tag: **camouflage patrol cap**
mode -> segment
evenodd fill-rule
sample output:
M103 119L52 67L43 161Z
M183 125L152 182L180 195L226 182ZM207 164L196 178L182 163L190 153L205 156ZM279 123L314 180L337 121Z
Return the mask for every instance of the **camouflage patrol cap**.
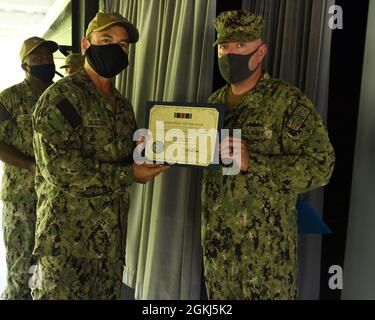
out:
M65 64L64 65L60 67L60 69L65 68L72 66L78 68L82 67L84 64L84 57L79 53L72 53L67 56L65 60Z
M27 39L23 42L20 52L20 57L22 62L24 61L25 57L32 53L33 51L42 45L46 46L47 47L51 50L51 54L52 53L56 52L59 48L58 44L56 42L43 39L43 38L36 37L32 37Z
M86 31L86 37L88 36L93 32L101 31L113 25L121 25L125 27L128 32L129 36L129 43L136 43L139 39L139 33L136 27L132 24L126 19L122 16L120 14L111 12L109 13L104 13L100 12L96 14L96 15L91 22L90 22Z
M221 43L231 41L244 41L249 42L254 41L261 38L263 33L264 25L264 18L253 13L249 11L243 10L239 10L235 11L226 11L217 16L214 21L214 25L216 30L218 34L218 39L215 41L214 46Z

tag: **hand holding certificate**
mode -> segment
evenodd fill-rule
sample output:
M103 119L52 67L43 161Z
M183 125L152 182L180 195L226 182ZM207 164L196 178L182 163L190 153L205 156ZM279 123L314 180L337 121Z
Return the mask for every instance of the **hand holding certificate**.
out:
M218 154L216 151L219 144L220 131L223 127L225 109L224 105L218 104L187 104L156 102L148 102L146 109L146 123L149 131L145 149L145 157L152 162L175 165L202 167L211 167L219 163Z

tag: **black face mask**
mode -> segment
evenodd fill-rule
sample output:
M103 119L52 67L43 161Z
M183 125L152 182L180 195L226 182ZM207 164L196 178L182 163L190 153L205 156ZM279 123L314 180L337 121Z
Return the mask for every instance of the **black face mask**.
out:
M103 45L101 46L91 44L89 48L87 49L85 54L88 62L91 67L101 76L105 78L112 78L117 75L129 65L128 56L118 44Z
M247 55L232 54L228 54L218 59L219 68L222 76L228 83L235 84L240 82L250 77L255 73L259 66L256 69L252 70L249 69L249 61L258 50L259 46L258 49Z
M52 63L48 64L38 65L29 65L29 73L40 80L47 84L51 83L55 75L55 65Z

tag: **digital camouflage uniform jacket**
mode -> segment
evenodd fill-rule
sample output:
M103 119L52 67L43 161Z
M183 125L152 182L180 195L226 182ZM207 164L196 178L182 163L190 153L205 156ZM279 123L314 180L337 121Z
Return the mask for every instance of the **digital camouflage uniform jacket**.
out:
M33 145L32 114L33 108L40 95L33 89L26 80L3 91L0 95L0 141L13 147L26 156L34 158ZM27 170L4 164L4 170L1 189L1 200L12 202L35 203L37 198L34 187L34 173Z
M44 93L36 105L33 117L35 154L37 163L36 186L38 197L35 254L39 256L48 255L57 255L90 258L115 258L124 257L130 186L133 179L131 165L134 145L133 136L136 126L134 114L131 104L116 91L117 111L113 112L111 107L84 71L80 71L57 82Z
M296 297L297 259L296 255L297 223L296 205L297 195L327 184L332 173L334 161L334 151L320 116L310 101L297 88L271 77L266 73L256 87L245 95L232 113L227 114L225 121L225 129L242 129L242 138L247 142L249 153L249 171L235 176L222 176L222 169L214 171L205 171L202 193L203 211L202 233L208 290L221 291L223 278L229 281L230 291L223 297L235 299L290 299ZM213 94L208 101L214 103L225 103L229 84ZM214 294L213 298L221 298Z

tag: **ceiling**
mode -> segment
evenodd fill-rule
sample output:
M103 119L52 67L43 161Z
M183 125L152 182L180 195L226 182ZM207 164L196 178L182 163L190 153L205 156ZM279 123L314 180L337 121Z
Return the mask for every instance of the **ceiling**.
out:
M57 18L62 11L70 1L68 0L40 0L36 1L32 0L0 0L0 38L25 38L33 35L42 36Z

